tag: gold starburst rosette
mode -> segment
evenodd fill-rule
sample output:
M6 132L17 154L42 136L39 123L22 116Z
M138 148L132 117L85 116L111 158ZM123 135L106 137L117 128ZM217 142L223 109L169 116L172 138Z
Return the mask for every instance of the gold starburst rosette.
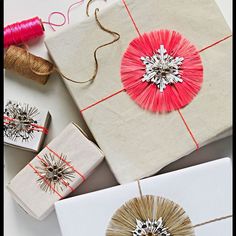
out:
M148 195L140 197L131 199L123 205L116 211L111 220L109 224L106 232L106 236L181 236L194 236L194 230L190 219L187 215L183 208L174 202L163 197Z

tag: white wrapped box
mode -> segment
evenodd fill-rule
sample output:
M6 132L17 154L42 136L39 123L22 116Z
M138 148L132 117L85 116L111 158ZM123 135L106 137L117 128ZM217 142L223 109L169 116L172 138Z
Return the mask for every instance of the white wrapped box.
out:
M122 57L130 42L138 35L122 1L117 0L114 4L98 12L98 19L104 27L120 34L120 39L116 42L99 50L97 54L99 67L97 76L93 83L83 84L76 84L65 80L66 86L80 109L89 128L100 147L104 152L107 160L115 176L121 184L152 175L168 164L196 150L196 145L177 111L163 114L156 114L140 108L130 97L126 92L122 92L86 110L83 109L124 88L120 75L120 66ZM200 147L215 140L231 134L232 120L232 83L231 38L228 39L200 53L203 65L204 75L202 87L199 93L190 104L183 108L181 112L196 141ZM168 29L178 31L200 50L231 34L231 32L214 0L150 0L146 1L140 0L125 0L141 34L145 32L162 29ZM69 26L47 38L46 45L55 63L62 73L73 80L85 81L91 78L94 70L94 51L97 47L114 39L113 37L99 28L94 18L92 9L88 18L79 23Z
M165 197L177 203L182 206L194 225L223 216L230 215L232 211L232 167L230 158L222 158L222 159L195 166L141 180L140 182L143 195L153 195ZM137 182L131 183L122 185L99 191L78 196L63 200L56 203L55 207L61 230L63 236L74 236L75 232L79 235L88 235L105 236L106 229L112 216L119 207L132 198L140 196ZM232 222L229 217L228 219L201 226L196 228L195 232L197 236L207 236L211 235L218 236L232 236Z
M76 124L71 123L55 138L24 168L11 180L7 187L13 197L26 212L37 219L41 220L47 216L54 208L54 203L66 196L80 185L92 172L103 159L103 154L97 146L87 138Z
M26 150L36 152L40 151L47 133L48 133L48 129L50 122L51 116L49 112L43 109L35 107L30 104L20 102L7 99L5 103L4 108L4 144L12 146Z

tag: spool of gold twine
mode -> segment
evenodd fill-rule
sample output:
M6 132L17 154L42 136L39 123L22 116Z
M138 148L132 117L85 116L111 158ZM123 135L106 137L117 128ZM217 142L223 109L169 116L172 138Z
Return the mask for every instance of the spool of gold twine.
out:
M13 71L24 77L35 81L39 83L44 84L47 82L49 75L53 73L54 71L54 65L50 62L40 57L33 55L26 50L26 49L12 45L6 50L6 52L4 58L4 68L8 70Z
M91 82L93 82L98 72L98 68L97 51L102 48L114 43L120 39L120 35L116 32L110 30L104 27L98 19L98 15L99 9L95 9L94 16L95 14L95 20L100 29L112 35L114 38L113 40L107 43L103 44L99 46L94 50L94 54L95 66L94 72L91 78L84 81L80 81L71 79L66 76L55 67L54 64L43 58L36 56L32 54L25 48L12 45L7 49L4 58L4 68L11 71L15 72L24 77L35 81L42 84L46 84L50 75L54 72L56 72L62 76L65 79L74 83L81 84ZM90 0L87 5L86 14L89 16L88 12L90 4L94 0Z

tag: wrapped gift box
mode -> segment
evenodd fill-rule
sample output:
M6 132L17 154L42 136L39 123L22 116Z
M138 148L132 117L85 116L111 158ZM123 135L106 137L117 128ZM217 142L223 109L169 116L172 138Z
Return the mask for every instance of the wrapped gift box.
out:
M26 150L35 152L39 152L42 146L47 133L48 133L48 129L51 117L50 113L44 109L38 108L29 104L11 100L8 99L5 103L4 110L4 144L12 146Z
M7 187L13 197L26 212L37 219L41 220L47 216L54 208L54 203L66 196L80 185L92 172L103 159L103 154L97 146L87 138L81 129L76 124L71 123L55 138L23 169L11 180Z
M230 215L232 211L232 170L230 158L222 158L222 159L168 173L141 180L140 183L143 195L147 194L165 197L181 205L184 209L194 225L223 216ZM127 201L134 197L139 197L139 191L137 181L131 183L122 185L74 197L56 202L55 207L62 234L64 236L73 236L75 231L79 235L89 235L104 236L106 231L107 226L112 216L117 209ZM211 235L218 236L232 236L232 219L228 219L216 222L195 228L195 233L199 236L207 236Z
M99 12L98 17L103 26L120 34L120 40L98 51L98 61L99 67L97 76L93 83L83 84L76 84L65 80L66 86L80 109L85 120L100 147L104 152L111 169L119 182L124 183L152 175L168 164L196 150L196 146L183 121L177 111L163 114L156 114L140 108L130 97L126 92L122 92L86 110L88 106L122 89L123 87L120 76L120 69L121 59L130 42L138 35L122 1L117 0L114 4ZM231 54L232 49L230 37L228 39L200 53L203 64L204 72L203 84L200 92L191 103L180 110L183 116L200 147L206 144L230 134L232 125L232 113L231 109L232 95L232 84L231 73L232 69ZM178 31L193 43L199 50L231 34L230 30L214 0L151 0L147 1L139 0L125 0L128 6L137 26L142 33L160 29L169 29ZM81 22L70 26L46 38L46 45L55 63L62 73L73 80L82 81L90 79L94 70L94 62L93 53L97 47L114 39L113 37L99 28L91 11L91 16Z

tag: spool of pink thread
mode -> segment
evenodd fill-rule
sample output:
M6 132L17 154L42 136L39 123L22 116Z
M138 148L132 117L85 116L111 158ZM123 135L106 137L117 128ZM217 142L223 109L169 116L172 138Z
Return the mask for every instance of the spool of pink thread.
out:
M35 17L30 19L15 23L11 25L4 27L4 48L8 47L11 45L17 45L21 44L30 40L41 36L44 35L44 28L41 20L39 17Z

